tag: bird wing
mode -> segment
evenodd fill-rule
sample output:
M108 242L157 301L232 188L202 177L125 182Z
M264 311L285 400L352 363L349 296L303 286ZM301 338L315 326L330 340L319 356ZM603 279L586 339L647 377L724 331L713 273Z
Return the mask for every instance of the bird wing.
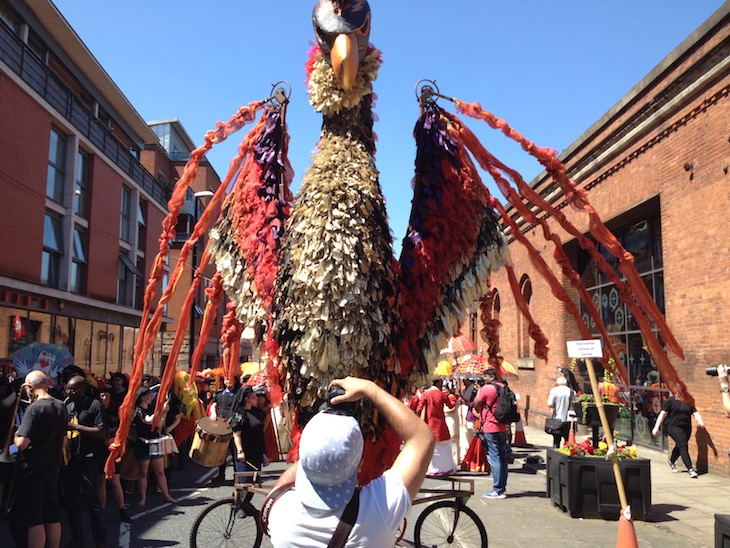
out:
M229 298L236 305L236 316L243 326L254 328L258 342L267 331L284 225L289 214L293 198L290 189L293 173L287 156L288 140L282 109L270 108L262 117L257 127L245 139L255 141L254 146L244 141L240 149L244 155L235 185L224 203L220 219L210 232L212 254L223 280L224 287Z
M401 314L403 333L400 351L401 374L407 374L414 370L425 374L436 364L439 351L457 331L467 308L472 307L487 293L490 272L506 262L506 249L499 227L498 218L491 206L491 198L462 142L450 115L435 104L429 104L417 122L414 133L417 145L414 185L414 195L408 229L400 259L401 275Z

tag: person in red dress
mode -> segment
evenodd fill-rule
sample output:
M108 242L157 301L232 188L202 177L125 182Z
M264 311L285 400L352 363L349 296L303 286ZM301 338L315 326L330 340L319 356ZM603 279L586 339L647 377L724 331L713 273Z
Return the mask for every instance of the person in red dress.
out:
M456 400L455 396L442 388L442 382L440 378L434 380L432 386L424 391L417 407L416 411L426 422L436 438L436 443L427 474L432 475L442 475L450 473L456 469L452 454L451 439L445 417L444 406L450 409L454 407Z

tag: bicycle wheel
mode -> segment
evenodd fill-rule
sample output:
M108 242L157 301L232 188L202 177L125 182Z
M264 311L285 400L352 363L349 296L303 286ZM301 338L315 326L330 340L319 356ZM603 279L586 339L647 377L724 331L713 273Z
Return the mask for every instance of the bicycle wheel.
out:
M446 500L435 503L427 507L419 516L416 522L414 532L416 546L424 548L447 546L469 548L488 547L488 541L487 532L481 520L472 509L455 501Z
M236 507L236 500L232 497L211 502L200 514L194 522L190 535L190 548L234 547L238 548L251 546L255 548L259 548L262 541L262 533L259 527L257 516L247 514L241 506Z

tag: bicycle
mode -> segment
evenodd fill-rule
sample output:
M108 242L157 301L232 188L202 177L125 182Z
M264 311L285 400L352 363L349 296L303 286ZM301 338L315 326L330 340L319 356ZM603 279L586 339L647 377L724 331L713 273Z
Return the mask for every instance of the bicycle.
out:
M431 503L418 516L414 529L414 542L398 538L403 545L419 548L428 548L442 546L473 548L488 548L488 538L486 529L479 516L465 504L474 493L474 480L449 476L429 478L451 482L450 488L422 488L413 505ZM264 481L276 479L277 475L264 476L258 472L235 473L234 496L211 502L195 520L190 535L190 548L234 547L249 546L260 548L263 536L259 519L259 509L252 504L251 500L255 494L268 494L268 490L261 487ZM403 534L408 523L404 519Z
M432 502L418 516L414 529L414 542L400 540L408 545L418 548L427 548L445 546L471 548L488 548L488 537L486 529L481 519L466 503L474 493L474 479L461 478L450 476L428 477L432 479L451 482L450 488L421 488L418 499L414 500L413 505Z
M196 519L191 530L189 539L191 548L216 548L229 546L239 548L245 546L260 547L263 537L259 519L259 509L250 502L255 494L267 494L267 490L261 488L263 481L279 477L274 475L264 476L259 472L237 472L234 476L234 487L235 491L233 496L211 502L199 515Z

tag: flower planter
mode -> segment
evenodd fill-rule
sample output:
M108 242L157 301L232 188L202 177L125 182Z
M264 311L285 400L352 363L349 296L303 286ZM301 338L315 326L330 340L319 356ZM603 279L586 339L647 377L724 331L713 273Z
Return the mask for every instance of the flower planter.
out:
M550 448L547 452L547 495L553 504L570 513L571 517L610 519L617 520L621 509L611 461L600 458L567 455ZM651 476L649 459L623 459L619 465L632 515L634 520L645 520L651 511Z
M597 407L595 403L590 403L586 405L586 420L583 422L583 409L581 403L573 403L574 411L579 423L591 427L597 426L602 427ZM620 409L620 405L608 404L604 404L604 409L606 413L609 424L612 430Z

